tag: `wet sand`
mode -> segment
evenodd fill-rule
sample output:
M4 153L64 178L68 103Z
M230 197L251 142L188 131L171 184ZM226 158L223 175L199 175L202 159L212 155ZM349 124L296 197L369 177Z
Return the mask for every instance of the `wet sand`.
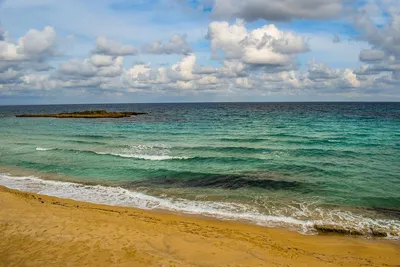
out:
M272 229L233 222L225 222L146 211L137 209L99 205L16 191L0 186L0 266L316 266L400 266L400 241L372 240L343 236L306 236L293 232L277 229Z

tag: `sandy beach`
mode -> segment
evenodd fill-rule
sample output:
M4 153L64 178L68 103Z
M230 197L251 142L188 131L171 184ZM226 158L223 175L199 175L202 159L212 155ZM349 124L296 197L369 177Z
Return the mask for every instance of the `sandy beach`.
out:
M271 229L238 223L209 220L139 210L132 208L115 207L85 203L11 190L0 186L0 266L400 266L400 244L392 241L374 240L341 236L304 236L297 233L278 229Z

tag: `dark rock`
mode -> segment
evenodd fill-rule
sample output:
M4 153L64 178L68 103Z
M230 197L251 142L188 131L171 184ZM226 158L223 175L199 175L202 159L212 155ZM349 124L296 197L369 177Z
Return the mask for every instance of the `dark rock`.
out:
M365 235L360 231L355 229L343 228L339 226L333 225L314 225L314 227L319 233L328 234L332 234L349 235L353 235L358 236Z
M388 235L385 231L376 229L372 229L371 227L370 231L371 229L371 233L373 237L387 237Z
M147 114L148 113L136 112L110 112L106 110L87 110L85 111L76 112L68 113L46 114L28 114L16 115L16 117L44 117L65 118L118 118L129 117L139 115Z

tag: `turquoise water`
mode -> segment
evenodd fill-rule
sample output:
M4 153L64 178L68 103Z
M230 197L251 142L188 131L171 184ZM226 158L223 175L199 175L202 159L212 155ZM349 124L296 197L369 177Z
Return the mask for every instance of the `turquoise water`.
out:
M369 232L370 228L384 230L396 239L400 234L400 103L214 103L210 104L144 104L29 106L0 107L0 184L18 189L94 202L197 214L232 220L243 220L262 225L292 228L302 232L312 233L314 224L333 224ZM45 118L16 118L14 114L29 113L52 113L88 109L100 109L149 112L148 115L119 119L67 119Z

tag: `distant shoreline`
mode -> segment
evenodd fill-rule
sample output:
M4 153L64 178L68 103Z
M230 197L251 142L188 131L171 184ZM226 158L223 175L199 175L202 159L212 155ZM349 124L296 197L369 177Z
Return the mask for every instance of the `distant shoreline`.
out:
M400 261L400 246L398 242L377 240L372 241L358 238L339 236L304 236L294 232L237 223L193 218L136 209L93 204L17 191L0 186L0 239L0 265L23 265L28 263L36 266L50 264L58 265L68 263L72 266L87 265L104 266L116 264L122 264L138 266L160 266L164 264L180 266L204 265L211 266L225 266L233 263L237 266L279 266L293 264L297 266L330 266L335 265L358 266L364 264L372 266L395 265Z

